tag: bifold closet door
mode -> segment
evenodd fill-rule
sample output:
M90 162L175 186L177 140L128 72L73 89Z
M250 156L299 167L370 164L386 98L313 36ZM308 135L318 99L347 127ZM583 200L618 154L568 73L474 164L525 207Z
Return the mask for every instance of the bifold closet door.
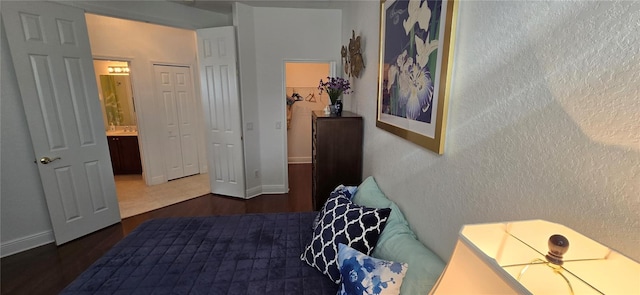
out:
M197 130L194 91L189 67L154 65L157 93L163 107L163 125L165 134L164 141L164 161L168 180L194 175L199 173L197 142Z

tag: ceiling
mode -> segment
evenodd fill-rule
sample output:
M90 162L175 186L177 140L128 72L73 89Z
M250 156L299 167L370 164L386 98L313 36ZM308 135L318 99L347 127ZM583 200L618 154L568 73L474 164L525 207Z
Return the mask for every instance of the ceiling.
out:
M349 1L345 0L287 0L281 1L259 0L239 0L235 1L225 0L174 0L173 2L200 9L226 14L230 14L232 11L232 5L236 2L255 7L271 7L294 8L330 9L340 9Z

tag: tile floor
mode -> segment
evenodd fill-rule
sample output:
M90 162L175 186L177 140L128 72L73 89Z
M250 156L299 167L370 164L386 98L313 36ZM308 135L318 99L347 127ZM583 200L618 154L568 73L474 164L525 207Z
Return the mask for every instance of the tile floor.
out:
M164 207L197 197L201 196L210 192L209 178L208 174L200 174L174 180L162 184L151 186L146 185L141 175L116 175L115 178L117 196L120 210L121 218L125 218Z

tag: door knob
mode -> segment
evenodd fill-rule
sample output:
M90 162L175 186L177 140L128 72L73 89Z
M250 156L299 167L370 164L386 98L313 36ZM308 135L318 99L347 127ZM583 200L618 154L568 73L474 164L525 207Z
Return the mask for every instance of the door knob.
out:
M61 159L60 157L56 157L52 159L48 157L43 157L40 159L40 163L45 164L47 164L56 160Z

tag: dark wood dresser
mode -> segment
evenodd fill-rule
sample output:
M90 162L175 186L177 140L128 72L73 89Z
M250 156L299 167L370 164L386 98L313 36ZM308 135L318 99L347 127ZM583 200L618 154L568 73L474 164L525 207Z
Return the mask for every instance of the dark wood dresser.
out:
M363 134L363 118L353 112L343 111L341 116L327 115L322 111L313 111L312 118L312 202L314 210L320 210L332 190L337 186L342 184L347 186L351 185L358 186L362 180L362 156Z

